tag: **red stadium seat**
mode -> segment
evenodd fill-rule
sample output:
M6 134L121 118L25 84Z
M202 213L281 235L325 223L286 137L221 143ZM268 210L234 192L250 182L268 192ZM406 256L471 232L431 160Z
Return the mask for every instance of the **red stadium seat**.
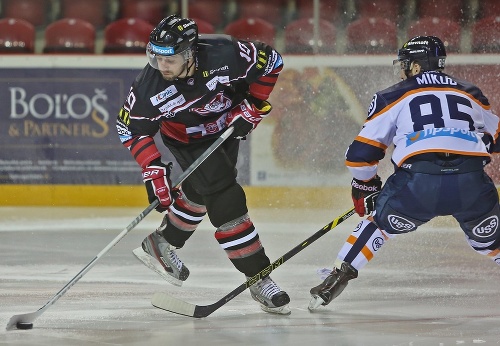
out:
M283 16L286 5L286 1L282 0L237 0L238 12L238 18L260 18L265 20L275 26L276 26L282 23L284 18Z
M389 19L393 22L397 22L398 15L400 17L401 7L402 1L386 0L356 0L355 3L358 18L359 17L377 17Z
M311 54L314 50L314 24L312 18L301 18L287 24L284 31L285 39L285 50L287 53L300 54ZM335 53L336 49L336 30L334 24L328 21L320 19L319 26L319 30L318 53L327 54Z
M347 53L362 53L366 54L389 53L394 53L397 49L397 27L393 22L385 18L375 17L362 17L348 24L346 28L347 44Z
M30 23L22 19L4 18L0 20L0 54L17 54L34 53L34 45L36 33L34 26Z
M211 34L215 33L215 29L214 26L210 23L204 20L198 18L190 17L188 17L195 21L198 27L198 32L201 34Z
M4 0L2 5L3 11L2 16L8 18L16 18L25 20L29 22L36 27L44 25L48 22L48 13L51 7L48 0Z
M146 21L155 26L165 17L166 17L168 1L162 0L119 0L120 12L120 18L138 18Z
M472 51L476 53L500 53L500 16L489 16L478 21L473 25L472 30L471 45L472 43Z
M81 19L69 18L63 18L48 25L45 30L45 46L43 50L44 53L75 53L80 54L85 53L94 54L96 33L93 25L88 22Z
M460 22L464 17L464 11L465 7L462 3L462 0L417 0L417 5L416 10L418 18L431 17L440 17L449 19L455 21Z
M320 18L333 22L339 18L341 1L339 0L320 0L319 13ZM313 1L309 0L296 0L297 18L313 18L314 14Z
M154 27L152 24L144 20L136 18L122 18L107 25L104 30L104 48L103 52L106 54L145 54L145 50L148 42L149 42L149 36Z
M103 27L107 23L108 19L108 0L87 0L83 1L65 0L61 0L61 18L76 18L84 20L90 23L95 27Z
M270 23L260 18L242 18L228 24L224 29L224 33L235 37L239 39L246 40L255 40L260 41L266 43L270 45L274 45L275 37L276 35L274 26Z
M483 0L479 1L479 18L483 18L491 16L500 16L500 1L496 0Z
M461 29L461 25L457 22L445 18L431 17L424 17L410 24L408 28L408 38L409 38L421 35L430 35L439 37L445 45L448 52L458 52L460 49Z
M219 27L223 25L225 20L224 11L224 0L190 0L188 4L188 18L198 18L203 20L211 24L215 27Z

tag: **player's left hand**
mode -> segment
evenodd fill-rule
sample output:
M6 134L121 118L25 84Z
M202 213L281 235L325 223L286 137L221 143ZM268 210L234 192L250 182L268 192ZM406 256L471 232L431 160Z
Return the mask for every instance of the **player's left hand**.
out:
M264 117L268 115L272 108L271 104L266 101L259 101L259 105L249 102L246 98L242 102L228 112L226 119L226 123L227 127L234 126L233 137L241 140L251 133Z
M171 185L170 175L172 167L172 163L164 164L160 159L156 159L143 169L142 174L143 180L145 184L148 195L149 202L151 203L158 198L159 204L155 209L159 212L163 212L166 211L176 198L177 193Z
M375 208L375 203L382 186L382 182L379 176L375 175L371 180L365 181L354 178L351 183L352 189L352 198L354 205L355 210L358 215L362 217L362 216L371 214Z

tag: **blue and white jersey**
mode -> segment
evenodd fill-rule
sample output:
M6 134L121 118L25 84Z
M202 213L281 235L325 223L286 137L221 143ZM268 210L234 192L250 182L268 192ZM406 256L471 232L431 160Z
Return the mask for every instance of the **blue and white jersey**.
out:
M363 127L346 152L346 165L356 179L366 180L371 178L376 174L379 161L384 158L386 150L392 143L394 147L392 162L399 167L408 158L419 154L433 152L438 153L442 152L473 156L489 156L491 152L500 152L500 144L498 140L500 131L500 118L491 112L489 102L478 87L467 82L459 80L441 72L428 71L403 81L375 94L369 107L367 119Z

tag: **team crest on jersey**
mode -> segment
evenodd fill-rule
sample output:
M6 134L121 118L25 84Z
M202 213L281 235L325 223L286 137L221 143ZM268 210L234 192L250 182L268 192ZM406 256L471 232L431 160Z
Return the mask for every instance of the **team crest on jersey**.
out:
M374 113L376 108L377 100L377 95L376 93L373 97L371 102L369 106L367 118L370 118Z
M166 100L168 98L172 96L177 93L177 88L173 85L167 88L159 93L155 95L150 98L152 105L155 106Z
M218 113L230 108L232 104L231 100L220 91L215 97L201 108L192 108L191 111L197 113L201 115L205 115L213 113Z

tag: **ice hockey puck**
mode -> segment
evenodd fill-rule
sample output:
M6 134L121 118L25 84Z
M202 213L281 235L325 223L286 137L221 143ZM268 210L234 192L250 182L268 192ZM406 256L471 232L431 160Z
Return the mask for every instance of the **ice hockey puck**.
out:
M16 325L17 329L27 330L28 329L32 329L33 327L33 323L25 322L17 322Z

